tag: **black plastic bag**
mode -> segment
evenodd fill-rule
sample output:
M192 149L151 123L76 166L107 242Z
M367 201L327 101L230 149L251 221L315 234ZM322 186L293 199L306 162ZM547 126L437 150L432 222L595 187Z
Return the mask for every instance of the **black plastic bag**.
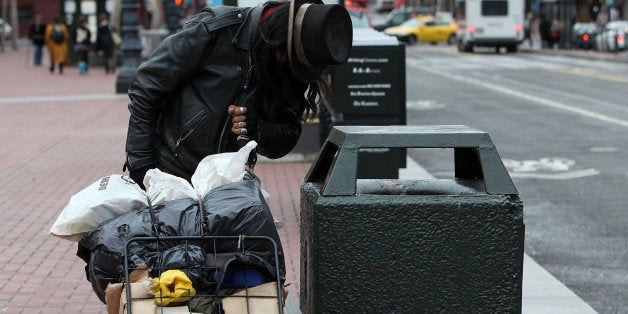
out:
M104 292L108 284L121 282L124 277L124 252L126 244L132 238L141 237L190 236L263 236L271 238L276 243L279 259L278 263L282 284L285 280L285 265L282 247L272 215L262 195L258 180L244 180L224 185L209 192L202 201L202 206L195 200L189 198L166 202L160 206L130 212L105 222L97 229L81 239L77 255L87 262L86 275L97 295L104 303ZM134 268L145 262L150 269L159 269L164 268L162 253L182 243L176 241L133 241L128 250L129 268ZM238 241L202 241L193 243L208 253L225 253L238 251ZM255 240L246 240L246 250L262 252L275 252L270 241ZM189 278L194 282L204 282L210 278ZM184 253L173 256L186 256ZM169 263L177 264L172 259Z

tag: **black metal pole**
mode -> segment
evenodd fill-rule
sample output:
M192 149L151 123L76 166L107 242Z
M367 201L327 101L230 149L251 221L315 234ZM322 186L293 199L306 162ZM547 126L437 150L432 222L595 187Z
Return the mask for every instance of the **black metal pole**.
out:
M122 41L121 48L123 56L123 62L121 70L119 72L116 83L116 93L127 93L131 80L132 75L140 64L142 46L139 34L139 16L138 12L139 6L138 0L123 0L121 6L121 31Z
M170 33L168 34L173 34L177 32L180 26L179 23L180 19L180 15L179 8L172 0L165 0L164 3L165 9L165 13L166 27Z
M560 20L562 27L561 35L559 43L559 47L563 49L568 49L572 48L571 42L572 26L571 19L573 8L573 0L559 0L559 6Z

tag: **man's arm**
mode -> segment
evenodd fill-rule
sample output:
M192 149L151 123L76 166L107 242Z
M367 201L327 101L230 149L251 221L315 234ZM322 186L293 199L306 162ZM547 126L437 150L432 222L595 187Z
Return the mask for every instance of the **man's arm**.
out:
M202 25L188 28L181 32L167 37L157 48L149 60L138 67L134 75L128 92L130 100L129 107L130 115L126 146L127 158L126 166L132 170L152 165L154 164L154 150L157 144L156 132L157 122L164 108L169 105L165 101L181 88L181 84L189 78L197 67L205 52L205 44L209 35L202 26Z

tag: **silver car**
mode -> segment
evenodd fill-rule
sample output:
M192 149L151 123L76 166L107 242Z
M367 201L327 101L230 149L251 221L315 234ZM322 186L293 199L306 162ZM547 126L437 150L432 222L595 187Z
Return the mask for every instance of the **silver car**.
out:
M599 51L607 51L616 52L621 50L625 50L628 48L628 44L625 42L628 38L628 21L622 21L613 21L606 24L600 31L596 37L595 44L595 49Z

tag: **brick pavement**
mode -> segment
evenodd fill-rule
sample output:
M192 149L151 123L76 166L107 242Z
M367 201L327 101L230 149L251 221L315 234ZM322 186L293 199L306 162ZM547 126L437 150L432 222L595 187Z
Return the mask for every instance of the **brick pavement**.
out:
M50 74L45 66L37 68L28 64L25 51L9 51L0 54L0 173L3 182L0 194L0 313L104 313L104 307L92 290L89 282L85 279L84 262L75 256L76 244L49 236L48 230L71 196L101 177L115 173L121 173L128 116L126 95L114 95L116 75L105 75L103 68L93 68L88 76L79 76L76 67L67 68L64 75ZM284 223L279 232L286 256L287 282L292 283L290 289L297 299L299 279L299 185L309 167L308 163L273 163L260 162L255 169L262 180L262 187L270 193L269 204L275 218Z

